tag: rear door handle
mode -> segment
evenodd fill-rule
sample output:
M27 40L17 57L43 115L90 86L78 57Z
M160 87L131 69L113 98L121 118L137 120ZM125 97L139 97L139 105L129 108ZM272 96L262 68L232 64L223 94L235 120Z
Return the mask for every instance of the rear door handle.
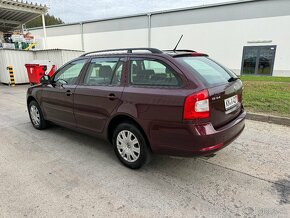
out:
M118 98L117 97L114 93L110 93L108 96L108 97L110 100L114 100Z
M66 93L67 96L71 96L73 93L69 90L67 90Z

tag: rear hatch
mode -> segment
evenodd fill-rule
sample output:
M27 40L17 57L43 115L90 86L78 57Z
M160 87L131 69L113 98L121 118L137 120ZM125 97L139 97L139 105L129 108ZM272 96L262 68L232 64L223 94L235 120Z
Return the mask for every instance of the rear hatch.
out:
M234 73L205 56L183 56L181 57L176 57L179 63L183 64L198 79L202 82L208 91L209 97L210 118L211 122L216 129L228 123L233 120L241 113L242 107L241 101L242 97L242 82Z

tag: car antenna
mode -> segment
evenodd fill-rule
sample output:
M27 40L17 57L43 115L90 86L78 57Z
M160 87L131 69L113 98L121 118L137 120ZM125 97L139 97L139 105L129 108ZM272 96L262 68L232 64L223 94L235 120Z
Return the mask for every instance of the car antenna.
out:
M180 42L183 37L183 34L182 34L178 42L173 50L175 52Z

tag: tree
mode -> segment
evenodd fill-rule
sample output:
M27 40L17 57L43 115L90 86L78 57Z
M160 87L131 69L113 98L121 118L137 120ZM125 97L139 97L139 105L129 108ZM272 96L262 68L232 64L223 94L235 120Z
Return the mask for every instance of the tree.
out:
M57 18L52 15L46 14L45 16L45 20L46 26L52 25L63 24L65 23L59 18ZM35 19L27 23L26 24L26 28L41 27L42 25L42 17L40 16Z

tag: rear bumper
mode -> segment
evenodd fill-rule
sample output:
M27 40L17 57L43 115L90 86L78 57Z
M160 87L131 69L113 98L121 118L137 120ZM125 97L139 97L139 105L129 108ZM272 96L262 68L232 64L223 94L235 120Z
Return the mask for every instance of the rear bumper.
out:
M158 128L154 128L159 130L157 131L152 130L150 139L152 147L153 152L161 154L167 154L177 156L186 156L190 157L197 156L205 156L213 153L227 146L233 141L241 134L245 127L245 121L246 113L244 110L239 116L232 121L226 125L218 129L214 128L211 123L203 124L204 125L186 124L171 126L163 127L159 124Z

